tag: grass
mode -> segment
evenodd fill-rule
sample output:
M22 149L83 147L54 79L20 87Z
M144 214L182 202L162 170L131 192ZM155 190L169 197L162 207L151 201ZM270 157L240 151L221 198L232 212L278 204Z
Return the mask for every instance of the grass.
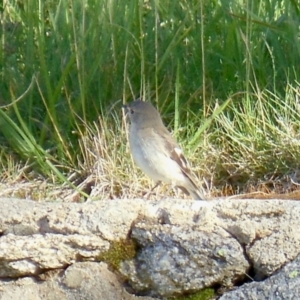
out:
M297 190L299 159L299 65L300 47L299 38L300 14L297 2L292 0L274 1L180 1L132 1L128 3L116 0L22 1L5 0L1 5L0 98L1 185L2 195L12 195L9 186L30 184L33 189L19 191L21 196L37 199L56 199L68 193L70 201L80 201L91 194L91 198L139 197L148 190L152 183L132 163L126 145L126 132L121 111L121 104L140 96L150 99L158 107L166 124L182 145L194 168L195 173L211 195L230 195L257 191L282 193ZM163 187L151 197L162 197L168 188ZM181 197L175 190L172 196ZM60 188L62 195L57 195Z

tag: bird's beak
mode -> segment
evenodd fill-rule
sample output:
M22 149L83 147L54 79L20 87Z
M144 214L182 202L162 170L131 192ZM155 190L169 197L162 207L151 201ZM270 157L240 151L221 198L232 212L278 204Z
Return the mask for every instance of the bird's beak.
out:
M129 106L125 104L121 106L123 107L122 108L124 115L125 118L128 122L129 117L128 114L129 110Z
M126 116L129 110L129 106L125 104L121 106L123 107L122 108L125 114Z

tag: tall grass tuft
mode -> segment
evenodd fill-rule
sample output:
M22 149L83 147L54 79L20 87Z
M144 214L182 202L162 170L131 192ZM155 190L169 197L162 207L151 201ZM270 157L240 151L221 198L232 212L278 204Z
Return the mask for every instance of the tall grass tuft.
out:
M121 102L129 101L139 96L152 100L161 112L165 122L184 146L195 166L195 170L201 178L206 178L207 185L219 187L226 185L239 186L293 173L298 167L297 135L299 116L298 110L300 45L299 41L300 13L298 5L295 1L289 0L261 2L256 0L236 1L232 0L206 1L199 0L185 1L124 1L112 0L24 1L4 0L0 7L1 31L0 70L0 139L3 149L1 156L5 162L10 157L27 162L32 169L53 181L66 181L67 176L80 168L85 155L81 141L90 135L90 127L100 116L108 128L116 129L121 117ZM112 110L116 112L114 118L109 117Z

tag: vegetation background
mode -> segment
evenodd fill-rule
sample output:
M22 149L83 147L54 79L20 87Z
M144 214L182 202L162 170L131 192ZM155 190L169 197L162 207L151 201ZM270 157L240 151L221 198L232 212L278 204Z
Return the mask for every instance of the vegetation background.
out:
M182 145L200 181L211 195L228 195L253 192L290 192L298 189L300 157L299 123L300 119L300 86L299 82L300 60L300 13L298 0L213 0L209 1L199 0L130 0L59 0L3 0L0 5L1 35L0 62L0 137L1 146L0 195L12 195L36 199L66 197L56 192L66 189L68 195L76 191L71 201L82 200L80 189L88 195L92 190L98 198L141 196L151 183L132 163L126 145L126 131L121 109L122 104L140 96L150 100L158 107L166 124ZM158 193L165 193L163 188Z

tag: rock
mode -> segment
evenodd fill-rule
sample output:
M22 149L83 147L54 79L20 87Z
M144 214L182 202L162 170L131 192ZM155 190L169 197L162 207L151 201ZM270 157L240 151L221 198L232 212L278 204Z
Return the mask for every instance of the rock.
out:
M261 201L257 200L247 201L242 200L240 201L227 201L216 203L213 209L218 217L218 222L223 228L229 232L244 246L246 254L254 269L254 278L260 280L272 274L284 265L297 257L300 253L300 231L298 230L300 223L300 201L285 201L275 200Z
M67 289L82 293L85 289L80 287L86 275L95 273L101 259L118 269L115 273L123 276L119 288L123 288L122 281L128 282L136 295L147 295L162 297L200 291L203 289L220 285L230 287L236 283L243 284L248 273L258 281L270 276L300 255L300 202L284 200L219 200L208 202L200 201L164 200L160 201L134 200L113 200L79 204L75 203L44 203L27 200L0 198L0 278L3 278L2 287L6 284L17 292L17 288L25 285L36 288L58 284L56 299L70 299L63 296ZM128 256L122 245L126 241L133 241L136 246L136 256ZM77 276L71 274L71 270L84 262L87 273L82 272ZM54 269L62 271L63 281L51 273ZM44 283L36 282L43 274L50 274ZM109 260L113 253L114 263ZM22 279L25 275L30 277Z
M168 226L153 224L152 220L139 222L133 226L132 235L141 245L141 251L135 259L123 263L121 272L130 279L129 281L136 291L146 291L155 296L168 296L182 292L192 292L210 286L222 285L229 286L235 282L243 280L250 266L256 279L264 278L277 270L286 263L295 258L300 252L300 235L297 231L300 221L299 217L300 209L299 202L293 201L221 201L210 203L198 210L195 203L194 210L188 205L179 209L174 203L173 207L161 205L160 214ZM183 226L179 224L191 224Z
M299 299L300 291L300 255L293 262L289 263L281 270L269 278L262 282L254 282L245 284L241 287L233 291L227 293L218 299L221 300L234 300L263 299L290 300Z
M149 300L154 299L149 297L139 297L129 294L118 280L115 274L109 271L106 264L102 263L83 262L81 263L75 263L64 271L58 272L54 272L48 280L43 281L30 277L20 279L13 281L0 281L0 300L16 300L20 299L41 300L58 300L76 300L78 299L97 300L101 299L106 300L114 299L115 300Z
M75 234L66 235L47 233L47 234L41 235L35 234L31 236L19 236L17 237L11 234L5 235L0 238L0 277L16 277L32 275L37 275L46 270L61 268L63 268L79 260L88 259L93 260L105 251L109 250L109 242L103 241L100 237Z
M244 255L242 246L229 234L223 229L217 226L207 231L203 229L200 225L189 226L155 225L156 224L138 223L134 228L131 236L141 243L141 250L135 259L127 261L122 264L121 272L125 277L129 278L129 282L134 289L155 296L170 296L182 293L192 293L211 286L221 285L226 286L231 286L238 280L242 280L250 266Z
M11 233L17 236L49 233L67 235L73 234L90 235L95 235L107 240L113 240L126 238L131 224L138 216L140 212L146 206L143 200L133 200L134 206L131 201L124 201L120 200L112 201L100 201L89 203L58 203L48 202L44 203L27 200L17 199L0 198L0 233L6 235Z

